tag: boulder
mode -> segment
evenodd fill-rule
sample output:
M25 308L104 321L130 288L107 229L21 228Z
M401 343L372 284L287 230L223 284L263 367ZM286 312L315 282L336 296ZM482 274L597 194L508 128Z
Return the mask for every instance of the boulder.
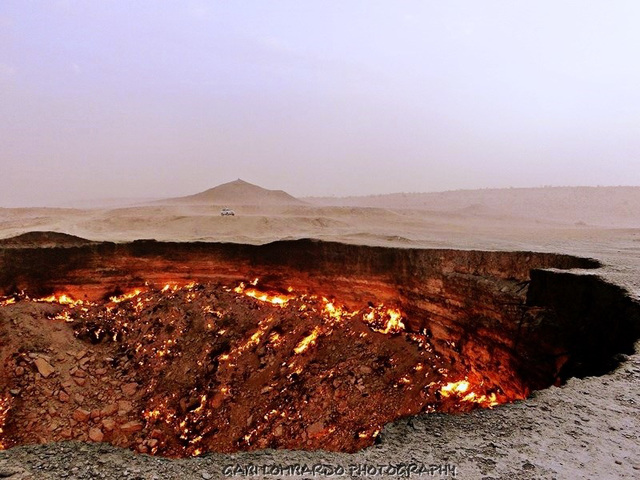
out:
M55 368L43 358L39 357L34 360L35 366L42 377L47 378L55 372Z

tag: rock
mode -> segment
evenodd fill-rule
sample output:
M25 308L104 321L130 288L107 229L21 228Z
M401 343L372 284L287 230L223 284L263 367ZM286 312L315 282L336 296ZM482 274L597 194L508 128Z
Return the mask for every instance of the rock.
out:
M210 403L211 407L215 408L219 408L222 404L224 400L224 395L221 393L217 393L211 398Z
M278 437L282 436L283 432L283 430L282 425L278 425L274 430L273 432L274 436Z
M68 402L70 400L70 396L64 391L61 390L58 395L59 400L64 403Z
M82 378L74 377L73 378L75 382L78 386L84 386L86 383L86 378Z
M320 422L316 422L310 425L306 430L306 432L309 437L313 437L316 436L321 433L324 429L324 424L321 420Z
M118 414L122 416L127 414L128 413L133 410L133 406L131 402L129 401L122 400L118 401Z
M67 439L72 438L73 434L72 429L70 428L63 428L60 432L61 437Z
M108 432L110 432L114 430L116 423L113 419L109 418L106 418L102 420L102 422L103 428Z
M370 374L374 371L369 367L364 365L362 367L361 365L359 369L361 374Z
M21 376L23 375L25 371L23 367L22 366L18 366L15 370L15 375L17 376Z
M112 415L119 411L119 407L118 403L113 403L108 405L101 410L101 415L105 417L111 416Z
M49 364L44 358L39 357L33 361L38 371L42 377L47 378L55 372L54 367Z
M99 376L103 375L107 373L107 369L105 368L99 368L95 370L95 374Z
M75 410L72 416L76 421L81 422L87 422L90 418L90 412L86 410L80 408L76 410Z
M87 350L82 350L75 355L76 360L80 360L81 359L87 354Z
M125 384L121 388L122 392L126 395L129 396L133 396L136 392L138 387L138 383L133 382Z
M159 442L158 439L156 439L152 438L147 441L147 445L151 448L152 448L156 447Z
M89 439L95 442L102 442L104 438L104 435L102 431L98 428L91 428L89 431Z
M72 374L77 377L83 378L87 376L87 374L84 370L78 369Z
M142 430L143 426L141 422L137 421L130 421L120 426L120 430L125 433L132 433L137 432Z
M101 411L98 409L93 409L91 412L90 417L91 415L91 419L95 419L100 417L101 415Z

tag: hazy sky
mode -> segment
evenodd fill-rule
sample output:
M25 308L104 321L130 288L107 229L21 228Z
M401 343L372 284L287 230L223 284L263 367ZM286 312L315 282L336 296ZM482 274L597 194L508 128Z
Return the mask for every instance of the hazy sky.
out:
M559 185L640 185L640 2L636 0L417 1L277 1L64 1L0 0L0 206L55 205L77 199L120 197L164 197L193 193L239 177L269 188L281 188L295 195L341 195L493 187Z

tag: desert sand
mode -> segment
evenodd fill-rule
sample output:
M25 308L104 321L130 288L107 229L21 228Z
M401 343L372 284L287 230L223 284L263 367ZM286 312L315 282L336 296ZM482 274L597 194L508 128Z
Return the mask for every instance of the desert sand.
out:
M309 238L357 244L402 247L514 250L566 253L600 260L605 265L596 274L627 289L632 297L640 300L640 187L581 187L487 190L361 197L296 199L283 192L269 191L238 181L192 196L118 208L65 209L50 208L0 209L0 239L34 231L63 232L91 240L127 241L144 239L264 244L275 240ZM270 450L229 455L211 454L198 458L175 461L135 454L106 445L68 443L19 447L0 452L0 476L14 479L67 478L180 478L184 479L223 478L223 466L257 464L314 464L343 465L403 463L447 464L456 466L458 479L520 479L639 478L640 410L640 354L629 355L616 370L599 377L569 380L565 385L536 392L527 400L460 415L427 414L396 422L385 427L381 443L354 454ZM219 216L221 207L234 208L236 216ZM263 478L305 478L267 476Z

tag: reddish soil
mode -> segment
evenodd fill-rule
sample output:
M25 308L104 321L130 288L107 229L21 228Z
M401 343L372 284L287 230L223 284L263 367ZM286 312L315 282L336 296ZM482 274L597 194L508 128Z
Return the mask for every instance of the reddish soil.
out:
M285 291L263 293L249 286L232 288L216 283L158 288L142 287L140 292L113 292L120 297L94 302L63 304L69 299L58 297L36 302L23 296L5 298L0 313L0 361L4 372L0 384L0 441L5 446L66 440L103 441L142 452L170 456L195 456L207 451L228 452L263 448L320 449L353 452L375 442L383 425L397 418L425 411L459 411L510 400L503 392L480 379L468 377L470 385L448 374L451 365L434 352L425 332L407 332L404 325L409 320L393 305L362 304L357 312L318 296Z

